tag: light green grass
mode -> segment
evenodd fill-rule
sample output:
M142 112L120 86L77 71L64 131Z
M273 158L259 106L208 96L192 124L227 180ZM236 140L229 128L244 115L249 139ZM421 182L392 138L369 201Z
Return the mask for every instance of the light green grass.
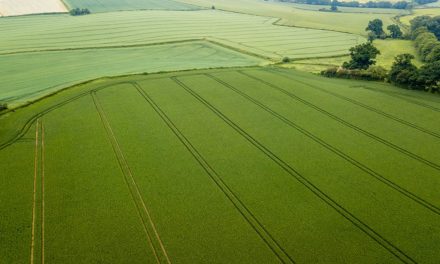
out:
M92 13L99 12L126 11L124 10L181 10L193 10L198 8L194 6L186 4L171 0L104 0L106 1L98 0L64 0L67 5L71 8L85 8L89 9Z
M46 52L24 53L0 56L0 67L3 78L3 85L0 89L0 101L8 102L14 104L21 104L73 84L105 76L109 76L149 72L169 71L215 67L259 65L264 60L250 56L206 42L197 41L192 42L128 48L114 48L77 50Z
M436 16L440 15L440 8L421 8L419 9L414 9L411 15L404 16L400 18L400 20L403 24L408 25L410 25L410 21L416 17L419 16L427 15L428 16Z
M30 258L35 132L39 131L37 150L37 187L44 176L44 250L46 258L58 263L89 263L93 262L132 263L154 262L154 251L162 260L166 252L171 263L249 263L257 259L263 263L293 262L302 263L399 263L403 262L432 263L440 258L437 246L440 242L440 195L437 187L440 183L439 147L440 127L437 121L440 108L440 96L405 90L381 83L330 79L296 71L274 68L243 68L121 77L93 82L66 90L29 106L0 116L0 155L6 162L0 163L0 181L8 188L2 188L0 212L6 212L7 218L1 218L1 235L0 262L15 263ZM145 208L137 206L141 198L150 214L150 219L141 218ZM39 256L42 233L38 231L35 256ZM148 224L149 235L142 230L143 223L151 220L155 231ZM42 207L43 197L36 200L37 208ZM42 218L37 216L36 227L40 227Z
M380 50L381 54L377 58L377 65L381 66L385 68L390 69L397 55L406 53L411 54L415 56L413 63L417 66L423 65L418 56L414 46L414 42L407 40L394 40L388 39L386 40L374 40L374 46Z

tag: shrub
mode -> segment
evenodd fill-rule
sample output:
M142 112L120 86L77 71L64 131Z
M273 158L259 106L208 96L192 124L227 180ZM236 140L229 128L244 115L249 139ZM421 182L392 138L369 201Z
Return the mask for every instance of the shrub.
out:
M287 63L290 62L290 58L288 57L284 57L282 60L283 63Z
M360 69L356 69L352 70L339 67L332 67L325 70L321 72L321 75L328 77L342 78L349 79L368 80L377 81L381 81L386 79L388 75L386 69L380 66L372 66L365 70Z

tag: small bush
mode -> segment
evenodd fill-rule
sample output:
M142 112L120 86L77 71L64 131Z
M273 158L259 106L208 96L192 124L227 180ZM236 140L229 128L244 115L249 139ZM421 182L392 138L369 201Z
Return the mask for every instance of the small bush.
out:
M2 111L8 109L7 104L5 103L0 103L0 111Z
M372 66L365 70L361 70L357 69L355 70L351 70L340 67L332 67L325 70L321 72L321 75L326 76L324 77L339 78L351 79L366 80L381 81L386 80L388 75L387 71L383 67L377 66Z
M282 60L283 63L287 63L290 62L290 58L288 57L284 57Z

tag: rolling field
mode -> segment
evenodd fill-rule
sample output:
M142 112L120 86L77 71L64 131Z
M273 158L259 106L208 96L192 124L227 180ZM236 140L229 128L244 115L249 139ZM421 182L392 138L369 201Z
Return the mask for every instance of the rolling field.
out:
M203 41L195 41L191 42L124 48L108 48L26 53L0 56L0 72L2 76L2 86L0 90L0 101L7 102L12 106L25 103L71 85L100 77L149 72L171 71L201 68L260 65L265 60L250 56Z
M440 181L440 125L437 121L440 110L440 97L404 90L380 83L328 79L295 71L266 67L217 70L204 70L145 76L141 75L102 80L69 89L24 108L0 116L0 159L0 181L4 186L0 196L0 228L0 263L94 263L295 263L436 263L440 257L440 195L438 188Z
M378 18L382 20L385 28L389 25L396 23L394 17L400 14L408 14L406 10L363 9L341 8L343 12L337 13L315 11L317 6L301 5L297 5L282 3L277 3L261 0L213 0L209 1L203 0L178 0L182 2L201 6L209 8L213 5L218 9L255 15L276 17L282 19L276 24L291 26L328 30L345 32L367 36L365 28L369 21Z
M37 0L39 1L31 0L0 0L0 17L5 16L16 16L32 14L51 13L60 13L67 12L66 7L61 0Z
M286 56L292 58L326 57L347 54L350 47L366 40L358 35L336 32L274 25L275 18L246 15L220 11L203 10L205 11L139 11L103 13L79 17L59 15L3 18L0 27L3 35L0 41L0 69L4 85L0 87L0 101L12 104L22 104L67 86L99 77L137 73L217 67L226 67L258 65L267 61L278 61Z
M129 10L192 10L199 9L198 7L191 5L172 0L104 0L106 1L98 0L65 0L66 4L71 8L85 8L89 9L93 13L102 12L124 11Z

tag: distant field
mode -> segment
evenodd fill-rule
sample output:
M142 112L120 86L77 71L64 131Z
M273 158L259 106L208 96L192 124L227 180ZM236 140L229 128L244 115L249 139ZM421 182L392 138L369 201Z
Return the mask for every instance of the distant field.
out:
M0 0L0 16L14 16L31 14L48 13L53 13L68 12L65 6L61 0L37 0L39 1L33 0Z
M396 56L400 54L407 53L414 55L417 58L412 62L417 66L423 65L418 56L414 46L414 42L407 40L394 40L388 39L386 40L375 40L374 45L381 51L381 55L377 56L377 65L379 65L389 69L394 61Z
M414 9L412 15L405 16L400 18L400 21L405 24L408 25L409 25L411 20L418 16L426 15L431 16L439 16L440 14L440 8L426 8L422 9Z
M363 263L435 263L440 257L440 195L438 188L440 181L440 123L431 121L439 119L440 97L400 89L379 83L328 79L299 72L266 68L248 68L239 70L214 70L144 76L133 76L92 83L67 90L28 107L0 117L0 180L2 187L0 194L0 263L28 263L31 258L49 263L253 263Z
M259 65L263 60L240 53L205 42L192 42L128 48L116 48L76 50L53 52L19 53L21 54L0 56L0 73L2 77L2 85L0 89L0 101L16 104L22 104L28 101L76 83L105 76L129 74L147 72L153 72L215 67Z
M132 73L214 67L256 65L267 59L278 60L285 56L293 58L323 57L347 54L350 47L366 40L356 35L336 32L272 25L276 19L271 18L208 10L206 11L138 11L111 13L103 13L81 17L59 15L4 18L0 26L3 35L0 41L0 71L3 77L4 86L0 87L0 101L23 103L28 100L77 82L99 77ZM219 45L198 44L194 46L190 44L146 47L147 45L186 41L210 41ZM253 54L253 58L242 54Z
M407 53L414 55L416 57L413 63L417 66L421 66L422 62L418 58L417 53L412 42L408 40L394 40L389 39L385 40L376 40L373 42L374 46L380 50L381 54L377 56L376 61L376 65L381 66L389 70L394 62L396 56L400 54ZM293 67L297 69L305 71L310 72L318 73L330 67L340 66L346 61L350 60L350 56L342 56L344 57L329 58L305 59L292 62L292 63L283 65L283 67L289 68Z
M199 9L195 6L186 4L176 1L170 0L104 0L64 0L70 8L86 8L93 12L106 12L128 10L146 10L144 9L153 10L192 10Z
M203 0L178 0L182 2L208 7L215 5L216 8L235 12L239 12L264 16L271 16L283 19L278 23L285 25L310 28L332 30L346 32L363 35L367 35L365 28L369 21L376 18L383 20L385 28L390 24L395 24L394 17L399 13L408 13L404 10L385 10L388 14L382 13L385 9L371 10L357 9L358 12L362 12L369 11L370 13L342 13L321 12L313 10L309 10L311 7L307 5L302 7L302 9L296 8L299 5L295 5L280 3L275 3L262 0L213 0L209 1ZM314 10L318 6L313 6Z
M238 14L227 12L209 10L205 11L139 11L112 13L104 13L86 16L80 18L62 15L39 17L18 17L4 20L0 26L3 36L0 41L0 54L5 54L19 52L97 47L125 46L193 39L209 39L237 49L270 58L281 58L286 55L293 58L306 57L322 57L346 54L350 46L366 41L362 37L352 34L272 25L276 19L264 17Z

